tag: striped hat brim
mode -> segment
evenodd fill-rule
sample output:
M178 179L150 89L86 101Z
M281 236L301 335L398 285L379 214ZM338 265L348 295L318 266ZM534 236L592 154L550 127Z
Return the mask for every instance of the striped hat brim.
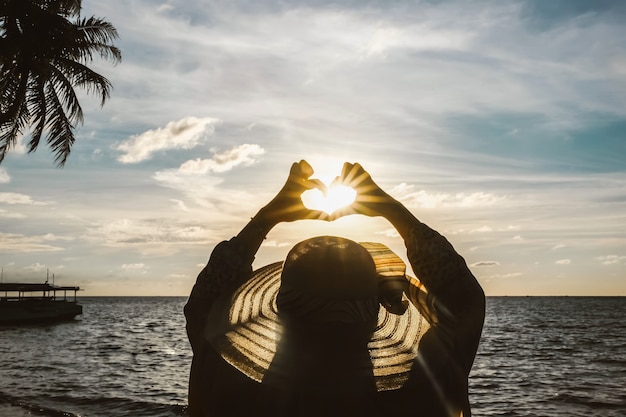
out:
M208 337L212 344L218 351L225 361L253 380L262 382L276 354L279 340L284 330L280 320L276 306L276 299L280 286L282 262L277 262L256 270L250 279L237 289L231 300L229 309L224 308L222 320L226 321L225 332ZM377 391L398 389L406 382L416 357L419 341L430 325L411 302L403 315L390 314L382 305L379 310L377 324L368 345L371 364ZM378 243L362 242L360 244L367 249L374 260L379 276L405 276L405 263L386 246ZM415 278L406 277L410 285L415 285Z

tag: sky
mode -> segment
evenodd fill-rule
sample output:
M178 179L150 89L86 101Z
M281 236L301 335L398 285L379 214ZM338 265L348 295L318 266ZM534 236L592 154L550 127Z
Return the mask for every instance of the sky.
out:
M187 295L216 244L235 235L282 186L292 163L305 158L323 180L338 175L343 162L360 162L379 185L409 208L420 220L445 235L464 259L488 295L626 295L626 25L626 1L341 1L83 0L83 16L95 15L111 22L118 29L123 59L117 66L96 59L91 66L114 84L110 99L101 109L98 98L80 93L85 119L65 168L58 169L46 145L29 155L20 141L0 166L0 264L3 282L42 282L53 274L57 285L80 285L80 295ZM406 260L404 244L387 220L355 215L334 222L306 221L278 225L267 237L255 259L255 268L282 259L294 244L309 237L328 234L384 243Z

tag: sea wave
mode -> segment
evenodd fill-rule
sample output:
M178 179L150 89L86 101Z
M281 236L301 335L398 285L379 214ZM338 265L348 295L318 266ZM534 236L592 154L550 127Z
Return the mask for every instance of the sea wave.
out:
M39 402L35 399L10 395L0 392L0 405L5 404L20 408L31 414L50 417L66 417L97 416L125 415L159 417L178 417L187 416L187 406L182 404L166 404L154 402L130 400L126 398L103 397L97 398L84 398L68 396L58 396L42 397ZM76 412L70 411L74 409L81 410Z

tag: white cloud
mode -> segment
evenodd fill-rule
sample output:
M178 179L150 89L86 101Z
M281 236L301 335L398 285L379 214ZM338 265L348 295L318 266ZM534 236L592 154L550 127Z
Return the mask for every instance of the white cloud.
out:
M189 209L186 205L184 201L176 199L170 199L168 200L174 203L175 203L176 207L181 210L187 212L189 211Z
M502 196L497 196L491 193L482 192L466 193L457 193L453 194L447 193L430 193L424 190L415 191L415 186L404 183L402 183L390 190L390 193L403 202L407 207L422 208L473 208L494 206L507 198Z
M559 265L568 265L572 263L573 262L569 259L560 259L562 260L557 260L555 263Z
M48 234L41 236L42 240L49 241L58 241L62 240L67 241L71 241L75 239L74 237L68 236L59 236L52 233L48 233Z
M38 262L33 264L32 264L23 268L24 269L30 271L38 272L42 271L46 269L46 265L41 264Z
M46 205L46 203L34 201L31 196L19 193L8 192L0 193L0 203L3 203L12 205L16 204L25 205Z
M3 209L0 209L0 217L3 218L23 218L27 217L25 215L21 213L17 213L12 211L8 211Z
M145 264L141 263L136 263L134 264L122 264L121 267L124 270L141 270L145 268L146 266Z
M503 279L509 278L513 278L524 275L523 274L523 273L518 272L514 272L512 273L500 274L496 274L490 275L490 278L505 278Z
M104 222L99 226L88 229L87 239L91 241L97 241L107 246L144 246L155 245L165 247L172 244L204 244L213 242L215 238L210 230L198 225L183 224L165 220L156 220L114 219Z
M51 252L64 250L64 248L43 243L46 239L42 236L26 236L22 234L4 233L0 232L0 253L16 253L39 252Z
M218 189L218 185L223 182L223 178L207 175L213 173L223 173L229 171L238 166L248 166L256 162L259 156L264 154L266 150L255 144L243 144L215 154L209 159L198 159L185 162L177 169L171 169L157 172L152 176L159 184L179 191L199 205L211 208L222 205L230 207L231 213L234 208L247 207L254 197L250 192L232 190Z
M380 235L387 237L395 238L400 236L396 229L392 228L391 228L384 230L375 232L375 234Z
M0 168L0 183L5 183L5 184L10 182L11 178L5 168Z
M165 12L167 12L175 9L176 8L172 5L167 3L164 3L157 7L156 11L160 13Z
M366 55L380 55L395 49L402 49L416 51L441 50L461 50L467 47L471 42L472 38L472 34L462 30L453 30L437 28L427 24L419 24L403 27L399 25L389 23L384 25L379 24L377 29L372 33L366 48Z
M16 140L10 150L10 153L18 154L19 155L23 155L27 153L27 149L24 143L25 136L21 134L17 136Z
M499 262L495 261L480 261L472 264L469 266L475 267L489 266L487 267L495 266L499 266L500 264Z
M215 125L218 121L212 118L205 118L187 117L180 120L169 122L165 127L147 131L115 146L116 150L124 152L121 156L118 157L118 161L124 163L137 163L150 158L156 152L174 149L191 149L201 144L209 136L213 134Z
M266 247L279 248L288 247L292 245L292 243L288 242L281 242L274 240L264 240L261 245L262 247Z
M211 172L222 173L230 170L239 165L248 166L255 162L255 157L259 156L265 153L264 149L255 144L243 144L220 153L214 153L213 157L209 159L198 159L186 161L179 167L178 172L185 174L203 174Z
M622 263L626 261L626 256L610 255L606 255L608 256L604 256L596 257L595 259L606 265L618 264Z

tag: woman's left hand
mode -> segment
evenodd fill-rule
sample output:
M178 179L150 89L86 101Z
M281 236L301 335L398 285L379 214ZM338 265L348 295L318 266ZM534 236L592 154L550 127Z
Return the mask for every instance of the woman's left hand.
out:
M327 191L324 183L318 179L309 179L314 172L309 163L304 160L292 164L288 178L285 184L275 197L264 207L260 210L259 214L269 222L276 224L282 222L290 222L303 219L308 219L329 220L329 215L323 211L317 210L312 210L305 207L302 201L301 196L305 191L316 188L325 193Z

